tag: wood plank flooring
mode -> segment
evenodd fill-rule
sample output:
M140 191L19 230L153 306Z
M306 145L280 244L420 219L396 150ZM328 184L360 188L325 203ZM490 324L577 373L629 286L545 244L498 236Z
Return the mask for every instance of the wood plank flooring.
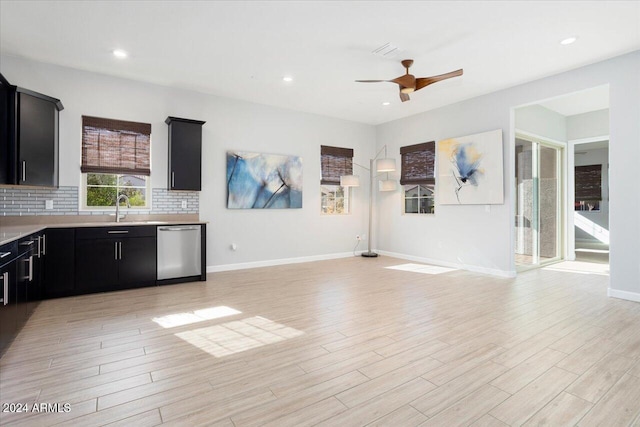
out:
M11 347L0 361L0 401L28 404L29 413L0 413L0 424L10 426L154 426L158 425L259 426L534 426L640 426L640 304L606 297L607 276L549 269L531 270L511 280L462 271L428 274L384 268L408 262L387 257L372 259L354 258L209 274L209 281L43 301ZM35 403L61 404L58 412L30 412Z

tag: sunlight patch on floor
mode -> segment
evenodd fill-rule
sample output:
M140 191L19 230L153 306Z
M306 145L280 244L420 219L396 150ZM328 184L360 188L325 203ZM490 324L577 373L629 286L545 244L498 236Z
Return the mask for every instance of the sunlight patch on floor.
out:
M601 249L594 249L580 248L576 248L575 251L576 252L592 253L607 254L609 253L609 250Z
M418 264L408 263L399 265L384 267L390 269L405 271L420 273L425 274L440 274L449 272L456 271L456 269L448 268L437 266Z
M304 332L294 329L259 316L249 318L201 328L174 334L178 337L200 349L218 358L290 339L304 334Z
M225 306L218 306L193 311L191 312L177 313L151 319L151 320L164 328L169 328L191 324L200 322L234 315L243 313L241 311Z
M565 261L563 262L559 262L543 268L543 270L560 271L570 272L571 273L588 274L609 275L609 264L604 264L592 263L576 261Z

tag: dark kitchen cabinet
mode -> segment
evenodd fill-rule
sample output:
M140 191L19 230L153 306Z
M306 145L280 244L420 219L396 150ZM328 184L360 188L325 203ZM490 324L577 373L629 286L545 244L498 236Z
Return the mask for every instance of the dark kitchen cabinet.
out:
M42 259L44 266L42 293L45 298L52 298L73 295L75 292L75 229L71 228L62 228L58 229L52 228L47 230L43 237L41 246L42 254Z
M132 227L103 227L76 229L76 292L81 293L108 291L155 285L156 275L156 227L136 226Z
M37 279L40 275L39 266L36 262L38 255L38 235L34 234L18 240L18 257L16 263L16 277L17 329L21 329L37 305L39 300Z
M0 78L0 119L1 123L0 140L0 152L2 156L0 168L0 184L6 184L53 187L58 187L59 111L63 109L60 100L35 92L8 84L5 78Z
M168 124L169 131L168 142L168 160L169 164L168 173L168 189L173 190L201 191L201 168L202 146L202 126L206 123L202 121L172 117L168 117L165 122Z
M12 243L0 246L0 357L8 347L17 333L17 316L16 293L16 265L15 258L17 254L17 242Z

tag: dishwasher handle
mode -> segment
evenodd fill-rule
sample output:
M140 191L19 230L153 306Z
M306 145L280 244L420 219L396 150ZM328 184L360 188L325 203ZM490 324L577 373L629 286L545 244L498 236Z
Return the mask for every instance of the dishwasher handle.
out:
M159 226L158 231L184 231L199 230L201 226L184 226L182 227L160 227Z

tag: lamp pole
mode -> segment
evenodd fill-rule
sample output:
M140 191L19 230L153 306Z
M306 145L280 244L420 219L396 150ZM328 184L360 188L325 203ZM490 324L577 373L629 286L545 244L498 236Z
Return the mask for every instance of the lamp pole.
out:
M379 255L371 250L372 232L372 223L373 201L373 194L374 172L374 164L375 158L370 160L370 169L369 167L370 175L370 185L369 208L369 213L368 236L368 248L367 252L363 252L362 255L364 257L376 257Z

